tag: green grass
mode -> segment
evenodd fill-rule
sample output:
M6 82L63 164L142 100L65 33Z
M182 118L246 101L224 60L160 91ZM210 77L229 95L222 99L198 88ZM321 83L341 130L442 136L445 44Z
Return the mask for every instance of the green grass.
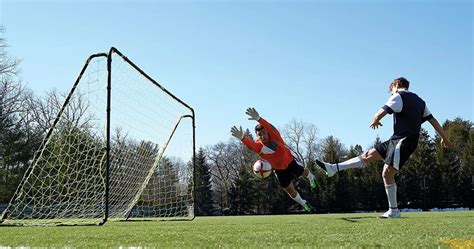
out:
M102 226L37 227L0 227L0 247L54 247L58 248L71 247L87 248L108 247L133 247L214 248L218 247L231 248L267 248L282 247L353 248L372 248L376 247L389 248L446 248L465 245L465 248L474 248L474 211L465 211L461 212L441 212L403 213L401 219L376 219L377 214L327 214L264 216L198 217L192 221L144 222L110 222Z

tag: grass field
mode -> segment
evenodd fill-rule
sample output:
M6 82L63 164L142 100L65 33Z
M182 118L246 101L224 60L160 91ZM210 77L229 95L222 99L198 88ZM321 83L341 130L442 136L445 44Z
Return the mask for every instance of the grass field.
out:
M53 247L58 248L73 247L86 248L109 247L116 248L120 247L151 248L155 247L192 248L214 248L218 247L231 248L272 248L276 247L293 248L311 247L318 248L375 248L474 248L474 211L464 211L460 212L437 212L403 213L402 219L377 219L375 213L357 214L318 214L267 216L198 217L192 221L144 222L110 222L102 226L37 227L0 227L0 247Z

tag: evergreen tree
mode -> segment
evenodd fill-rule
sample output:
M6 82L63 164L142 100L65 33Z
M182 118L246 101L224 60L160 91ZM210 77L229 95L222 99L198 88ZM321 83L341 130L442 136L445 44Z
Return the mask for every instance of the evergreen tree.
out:
M28 144L27 134L18 123L16 123L10 115L6 117L0 113L0 203L8 203L21 180L21 179L30 159L31 159L36 148L32 148L33 142L32 144Z
M360 203L360 207L365 210L381 210L386 209L387 205L387 199L381 174L384 165L383 161L376 161L366 165L361 171L358 179L359 183L359 192L361 193L359 197ZM371 147L371 149L382 142L378 136Z
M256 188L255 179L246 165L242 165L239 171L238 176L235 180L233 185L231 186L229 195L230 197L230 209L233 214L251 214L255 213L255 206L257 206L257 191L260 191Z
M437 170L434 153L434 145L426 130L422 128L417 148L409 159L402 168L398 178L397 185L399 190L398 193L398 202L402 204L402 206L410 208L422 208L426 210L430 206L429 199L430 195L428 191L432 189L431 183L433 182L434 174Z
M459 118L457 118L453 121L446 121L443 126L452 145L451 148L445 149L440 146L440 137L436 134L436 152L438 163L442 171L441 183L443 187L441 204L442 206L459 205L469 206L472 201L472 180L473 174L472 153L472 144L471 139L473 131L473 126L472 122Z
M464 204L471 208L474 208L474 130L471 122L471 127L469 131L469 139L462 153L462 167L467 179L466 188L470 188L470 190L467 189L465 192L463 192L461 197Z
M196 157L195 174L196 179L194 185L195 183L195 215L209 215L212 208L213 201L212 200L211 179L210 172L210 167L206 160L206 156L204 150L200 148Z
M329 212L340 211L347 206L342 202L346 202L345 198L349 195L347 187L347 176L346 172L341 171L334 176L330 178L326 178L322 179L321 186L322 184L321 203L324 209L331 211ZM322 157L323 161L333 163L337 163L342 161L342 158L345 158L346 153L343 144L336 138L332 136L329 136L323 140L321 146L322 153Z
M265 197L263 199L268 202L268 209L270 213L275 214L282 214L287 213L290 207L295 203L282 188L274 172L272 175L265 179L261 181L266 187Z
M19 65L20 61L8 55L6 51L7 45L6 41L3 36L4 28L0 25L0 203L8 203L21 180L26 169L30 162L42 139L42 135L34 127L30 127L30 121L26 118L28 111L25 107L25 103L29 95L27 90L23 88L18 78L20 70Z
M364 171L360 169L349 169L345 172L347 172L348 186L347 186L349 194L348 200L349 210L363 209L360 202L361 195L363 195L360 190L360 179ZM358 156L362 154L364 149L359 145L354 145L356 146L351 146L347 154L347 158L353 158Z

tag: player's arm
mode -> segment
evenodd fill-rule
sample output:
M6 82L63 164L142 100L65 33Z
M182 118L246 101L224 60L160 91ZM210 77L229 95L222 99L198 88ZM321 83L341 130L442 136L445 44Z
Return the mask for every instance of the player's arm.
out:
M276 128L263 118L259 115L255 108L251 107L253 108L249 108L246 110L246 114L250 117L247 119L252 120L254 120L260 123L269 134L272 137L281 141L283 141L279 132Z
M258 122L260 123L269 134L272 138L280 140L282 143L283 141L283 140L278 130L271 124L263 118L260 118Z
M243 142L248 148L257 153L259 153L261 149L262 145L253 141L254 140L249 139L249 138L248 134L244 133L241 126L238 128L236 126L232 126L234 127L231 127L231 135Z
M395 93L388 99L384 106L375 113L370 126L371 128L375 129L382 125L379 121L387 114L391 114L401 112L401 111L403 107L403 102L401 97L399 93Z
M433 126L433 127L436 131L441 137L441 143L444 148L448 148L450 146L450 142L443 129L439 123L436 118L433 117L427 121Z
M450 142L442 127L438 121L431 113L427 107L425 105L425 108L423 116L423 121L428 121L433 127L440 136L441 138L441 144L444 148L448 148L450 146Z
M262 146L262 144L256 142L250 139L249 138L248 136L244 136L244 137L241 141L251 150L259 154L261 150Z
M379 128L379 126L383 126L381 122L380 124L380 120L387 114L387 111L382 108L381 108L374 114L371 125L369 126L373 129Z

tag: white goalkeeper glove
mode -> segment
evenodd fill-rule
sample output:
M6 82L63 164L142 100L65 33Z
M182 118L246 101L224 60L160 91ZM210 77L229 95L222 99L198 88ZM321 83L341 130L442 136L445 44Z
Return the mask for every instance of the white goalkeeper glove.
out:
M231 132L232 136L236 137L237 139L242 140L244 137L244 133L241 126L238 129L236 126L232 126L234 127L231 127Z
M247 118L250 120L254 120L257 121L261 118L260 117L258 113L255 108L251 107L246 110L246 114L251 117Z

